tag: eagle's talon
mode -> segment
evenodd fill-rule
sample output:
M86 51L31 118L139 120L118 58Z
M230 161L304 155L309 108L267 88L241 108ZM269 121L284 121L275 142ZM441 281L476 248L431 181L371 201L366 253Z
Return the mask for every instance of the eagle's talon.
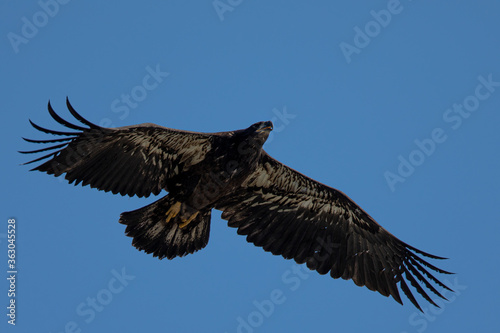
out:
M181 207L181 202L177 202L171 206L165 214L166 215L165 224L167 224L169 223L171 219L176 217L180 211Z
M183 219L182 220L183 222L179 224L179 228L182 229L183 229L188 226L190 222L191 222L197 217L199 212L198 211L196 212L190 216L187 220Z

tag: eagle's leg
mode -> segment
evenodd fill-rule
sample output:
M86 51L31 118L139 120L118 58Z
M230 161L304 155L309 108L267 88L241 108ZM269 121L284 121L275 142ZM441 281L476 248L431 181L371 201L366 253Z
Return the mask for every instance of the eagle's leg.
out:
M179 213L181 209L181 202L177 201L176 203L171 206L165 214L166 216L165 223L168 224L172 218L175 218Z
M183 222L179 224L179 228L182 229L188 226L191 221L192 221L198 216L199 212L200 211L196 211L195 213L191 215L188 219L185 219L181 218Z

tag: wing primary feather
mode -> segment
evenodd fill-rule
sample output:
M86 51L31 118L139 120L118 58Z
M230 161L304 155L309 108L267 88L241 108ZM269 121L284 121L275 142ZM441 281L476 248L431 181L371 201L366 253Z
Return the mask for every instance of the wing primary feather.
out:
M410 263L406 263L407 268L416 276L418 280L422 282L425 286L435 294L441 298L445 300L447 300L447 298L445 297L438 291L436 289L422 274L422 273Z
M42 152L56 149L61 148L67 145L67 143L62 143L64 144L61 144L53 146L40 149L31 151L18 151L19 153L26 154L30 154Z
M435 306L439 308L439 307L430 297L427 293L418 282L412 274L413 271L408 264L406 264L405 273L405 275L408 281L410 281L411 285L415 288L416 288L417 292L421 295L430 303Z
M454 292L453 290L444 284L436 278L417 261L410 257L408 260L410 261L410 263L416 266L418 270L419 270L424 274L430 279L437 284L442 287L452 292Z
M422 309L411 292L411 291L405 281L404 278L401 277L400 282L400 286L403 291L408 298L412 302L415 307L423 313L423 311Z
M449 259L445 257L436 256L418 249L410 245L403 242L401 242L405 247L425 256L433 259L444 260ZM454 274L452 273L447 273L450 274Z
M73 140L74 139L78 137L76 136L73 137L65 138L46 140L38 140L30 139L22 137L22 139L28 142L33 143L40 143L44 144L49 143L53 143L69 141Z
M26 165L34 163L50 157L55 155L59 152L57 151L58 152L53 152L44 156L43 156L31 161L20 164L22 165ZM39 168L37 167L30 170L31 171L36 170Z
M87 129L73 124L65 120L58 115L53 109L49 100L48 105L48 109L49 113L55 121L68 128L76 130L83 131L87 130Z
M70 98L66 97L66 104L68 109L73 116L82 123L90 127L90 128L97 129L101 128L102 127L98 126L87 120L78 113L76 111L72 106L69 101L69 99Z
M433 270L443 274L454 274L454 273L443 270L431 264L419 257L417 255L410 252L411 253L409 253L411 257L425 266ZM408 247L413 250L415 249L408 246Z
M73 136L78 135L78 133L72 132L66 132L51 130L44 128L34 123L33 121L29 120L30 124L36 129L40 131L48 134L64 136Z

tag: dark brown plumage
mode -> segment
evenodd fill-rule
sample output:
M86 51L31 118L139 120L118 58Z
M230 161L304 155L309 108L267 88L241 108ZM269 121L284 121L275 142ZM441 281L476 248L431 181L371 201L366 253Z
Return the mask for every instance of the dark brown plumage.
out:
M68 110L83 126L73 124L58 116L49 104L49 113L58 122L74 132L64 132L45 129L29 121L37 130L62 137L54 140L24 140L35 143L56 144L47 148L21 153L35 153L56 150L25 164L50 159L33 169L57 176L64 174L69 183L86 185L116 194L144 197L166 190L168 195L145 207L121 214L120 223L127 225L126 234L133 237L133 246L159 257L170 259L192 253L205 247L208 242L212 207L223 211L222 218L241 235L246 235L247 240L267 251L304 264L323 275L328 273L334 278L352 279L355 284L394 298L398 302L402 304L397 285L417 308L421 310L407 283L428 301L437 306L423 287L444 299L436 287L451 290L429 272L451 274L426 262L421 256L437 259L444 259L419 250L401 241L387 231L343 193L307 177L270 157L262 148L272 128L272 122L259 122L243 130L215 133L198 133L171 129L152 124L146 124L116 128L104 128L91 123L78 114L67 101Z

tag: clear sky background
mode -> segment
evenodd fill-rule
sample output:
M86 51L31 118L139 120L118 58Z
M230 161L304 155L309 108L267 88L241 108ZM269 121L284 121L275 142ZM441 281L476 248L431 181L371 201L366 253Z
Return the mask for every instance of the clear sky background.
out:
M492 332L498 330L499 269L500 102L500 7L497 1L432 2L428 1L241 1L237 0L205 1L14 1L0 3L2 128L1 231L0 331L5 332L393 332ZM432 263L458 274L439 277L457 291L438 309L431 309L421 297L417 298L427 313L422 316L404 296L404 306L351 282L321 276L247 243L214 212L209 245L199 253L171 261L159 260L136 250L118 222L120 213L138 208L156 200L124 197L77 186L19 165L31 159L16 152L40 147L23 141L20 137L50 138L30 127L28 118L48 128L63 129L47 114L46 105L49 98L57 112L71 120L64 103L66 95L79 112L92 122L112 127L150 122L174 128L210 132L245 128L257 121L274 120L275 130L264 148L278 160L320 181L344 191L393 234L413 246L451 259ZM16 218L17 245L16 326L7 325L7 219ZM146 77L156 70L156 81Z

